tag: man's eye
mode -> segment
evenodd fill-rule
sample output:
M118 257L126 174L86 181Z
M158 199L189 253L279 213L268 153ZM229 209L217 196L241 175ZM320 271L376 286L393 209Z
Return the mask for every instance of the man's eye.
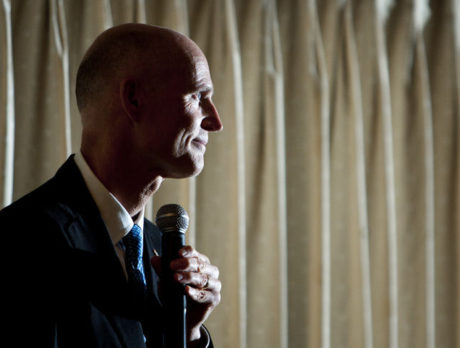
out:
M193 97L194 99L200 101L202 97L201 93L199 92L198 92L194 94Z

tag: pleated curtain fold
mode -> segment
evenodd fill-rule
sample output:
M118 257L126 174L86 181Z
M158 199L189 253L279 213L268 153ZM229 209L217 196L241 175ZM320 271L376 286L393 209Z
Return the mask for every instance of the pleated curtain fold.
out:
M188 241L220 267L223 286L221 303L206 323L217 347L259 348L460 348L460 1L454 0L128 0L0 0L0 196L4 207L50 178L68 155L79 150L81 125L74 95L75 74L85 50L102 30L121 23L138 22L166 26L186 34L198 43L208 58L215 89L214 100L224 124L224 131L210 136L204 172L196 178L166 181L147 208L146 217L153 218L161 204L178 203L187 209L191 218Z

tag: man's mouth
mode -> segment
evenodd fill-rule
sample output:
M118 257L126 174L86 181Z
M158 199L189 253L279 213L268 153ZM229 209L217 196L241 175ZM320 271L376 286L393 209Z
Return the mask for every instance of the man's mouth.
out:
M207 139L203 138L196 138L192 140L193 143L201 145L204 147L206 147L207 143L208 143Z

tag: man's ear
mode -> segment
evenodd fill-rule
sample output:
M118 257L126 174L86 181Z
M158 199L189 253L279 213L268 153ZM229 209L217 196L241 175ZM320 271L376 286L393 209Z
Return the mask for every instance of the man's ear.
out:
M126 79L121 82L120 87L120 98L121 104L127 116L131 118L131 120L135 122L138 121L140 112L141 88L138 81L131 79Z

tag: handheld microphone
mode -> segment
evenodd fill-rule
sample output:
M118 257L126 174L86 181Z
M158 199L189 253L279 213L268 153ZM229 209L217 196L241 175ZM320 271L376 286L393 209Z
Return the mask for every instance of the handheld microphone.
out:
M170 262L174 259L178 258L178 252L185 244L185 233L189 224L189 217L186 211L180 205L174 204L168 204L163 206L158 210L156 218L156 223L162 232L162 264L164 288L164 304L166 319L165 347L170 348L186 348L186 299L183 285L176 282L173 278L173 273L170 268Z

